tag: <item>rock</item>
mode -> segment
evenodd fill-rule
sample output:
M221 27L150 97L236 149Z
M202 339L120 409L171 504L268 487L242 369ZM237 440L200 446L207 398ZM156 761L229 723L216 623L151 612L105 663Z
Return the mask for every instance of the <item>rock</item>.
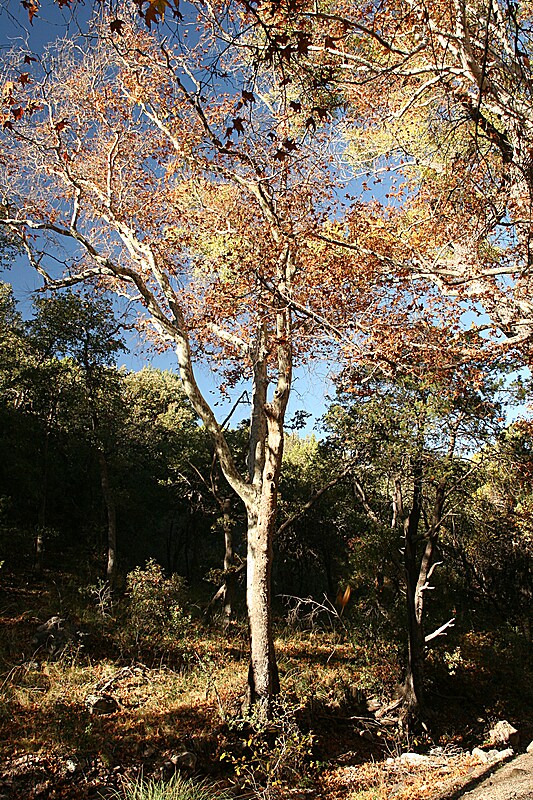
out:
M488 755L485 751L480 748L477 747L472 750L472 755L473 757L478 759L480 762L484 763L488 763L489 759Z
M192 772L195 770L197 763L197 757L195 753L188 751L177 754L173 754L170 758L170 760L178 770L182 770Z
M401 762L410 766L427 766L431 761L430 757L420 754L407 752L409 753L402 753L400 757Z
M66 760L66 764L65 764L67 772L71 773L71 774L75 773L78 769L79 765L79 763L76 758L72 757Z
M32 640L32 646L38 650L44 648L50 655L55 656L59 654L65 647L70 642L80 646L85 634L77 629L70 621L58 616L53 616L38 627Z
M533 753L533 741L527 746L526 751L528 753Z
M515 755L513 748L509 748L499 751L495 751L495 754L493 757L494 761L503 761ZM490 751L488 752L493 753L494 751Z
M506 720L502 720L497 722L495 726L489 731L489 744L493 745L508 744L515 750L519 747L520 736L518 730Z
M116 699L107 694L90 694L85 699L85 704L90 714L103 715L114 713L119 709L119 705Z

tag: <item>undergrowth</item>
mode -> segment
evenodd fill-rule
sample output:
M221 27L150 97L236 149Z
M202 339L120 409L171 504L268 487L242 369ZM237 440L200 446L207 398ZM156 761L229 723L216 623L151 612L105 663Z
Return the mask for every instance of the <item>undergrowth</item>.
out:
M356 763L379 761L407 746L393 731L365 725L368 700L383 704L390 700L401 677L401 658L396 644L373 641L371 652L361 636L317 627L303 631L280 625L276 639L282 695L268 724L242 713L241 703L248 667L245 627L232 625L225 635L189 617L186 589L181 582L169 582L158 568L149 564L146 570L135 570L126 595L102 606L102 592L80 594L74 578L66 576L51 583L11 583L0 595L0 730L0 754L6 763L21 754L44 753L49 758L99 759L111 769L122 768L125 774L136 774L143 763L146 777L128 782L115 797L128 800L217 800L225 795L207 785L175 779L170 784L155 780L166 760L188 749L195 756L197 774L223 779L232 790L263 797L314 785L341 753L352 752ZM524 666L523 680L512 664L527 652L527 645L510 637L464 633L434 649L428 661L429 684L447 696L429 695L440 715L435 728L442 740L470 744L495 717L512 716L518 698L527 701L531 690L522 683L531 677ZM82 647L70 644L57 657L31 648L32 637L39 624L58 612L90 632ZM385 790L379 768L345 787L343 796L353 800L382 800ZM103 688L118 702L118 711L105 716L91 715L85 703L87 695ZM478 724L475 730L466 719L466 714ZM513 685L501 692L501 680Z

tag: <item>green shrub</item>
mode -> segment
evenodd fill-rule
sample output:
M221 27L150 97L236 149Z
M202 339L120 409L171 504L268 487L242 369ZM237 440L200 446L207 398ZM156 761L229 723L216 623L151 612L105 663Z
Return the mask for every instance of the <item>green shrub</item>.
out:
M160 565L150 558L145 568L137 567L128 574L126 593L128 600L127 617L123 632L126 648L136 647L138 651L160 651L174 647L182 641L190 629L190 618L184 611L185 595L183 578L177 576L165 577Z
M311 733L302 732L297 721L297 713L298 709L282 698L277 698L273 704L271 717L267 720L261 718L259 709L252 709L244 719L238 719L230 722L230 727L246 737L237 752L229 750L223 751L219 759L229 761L242 786L257 791L265 792L275 791L287 786L300 786L305 783L314 767L312 757L313 737Z

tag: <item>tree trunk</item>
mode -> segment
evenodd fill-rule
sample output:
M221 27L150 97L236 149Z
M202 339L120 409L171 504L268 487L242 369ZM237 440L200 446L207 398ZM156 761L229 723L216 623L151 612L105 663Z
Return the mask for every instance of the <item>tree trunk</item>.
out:
M233 528L230 513L231 502L229 498L225 498L223 502L223 525L225 546L224 563L224 611L223 624L224 630L228 629L234 610L236 576L233 568L235 563L233 544Z
M262 497L258 518L252 511L248 515L247 584L247 602L251 647L251 658L248 679L247 706L258 704L260 716L269 716L272 697L279 692L279 679L275 655L272 630L271 590L272 546L275 523L276 489L271 487L271 497Z
M404 561L406 588L406 598L408 658L404 686L405 713L404 718L407 723L419 717L424 707L424 646L423 619L423 599L417 591L419 573L417 561L417 541L422 508L422 492L423 474L422 457L419 453L413 466L413 497L411 511L403 518L404 540ZM403 501L400 484L397 479L395 505L400 514L404 514Z
M437 545L439 527L442 520L447 482L445 474L437 486L430 525L426 535L424 551L419 564L417 557L417 543L421 506L422 469L417 467L415 471L415 489L412 511L405 523L405 557L408 629L408 663L404 685L404 693L407 718L414 719L420 716L425 707L424 686L424 671L426 642L424 628L425 596L434 567L435 550ZM452 434L449 457L453 454L453 449L456 437ZM416 487L418 483L420 492Z
M34 554L33 571L36 576L41 576L43 568L44 542L47 511L48 487L49 457L49 452L50 424L53 415L50 413L45 434L42 468L41 483L41 494L38 513L38 520L34 543Z
M112 590L116 582L117 563L116 559L117 553L116 518L116 510L112 494L109 477L108 463L102 446L98 446L98 455L102 492L107 515L107 559L106 576Z

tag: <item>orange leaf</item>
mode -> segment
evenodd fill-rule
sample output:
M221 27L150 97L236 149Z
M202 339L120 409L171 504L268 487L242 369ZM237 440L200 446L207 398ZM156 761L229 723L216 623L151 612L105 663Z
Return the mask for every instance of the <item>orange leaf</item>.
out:
M348 603L351 595L351 586L348 584L344 592L341 590L339 590L336 600L337 605L342 609L344 609Z

